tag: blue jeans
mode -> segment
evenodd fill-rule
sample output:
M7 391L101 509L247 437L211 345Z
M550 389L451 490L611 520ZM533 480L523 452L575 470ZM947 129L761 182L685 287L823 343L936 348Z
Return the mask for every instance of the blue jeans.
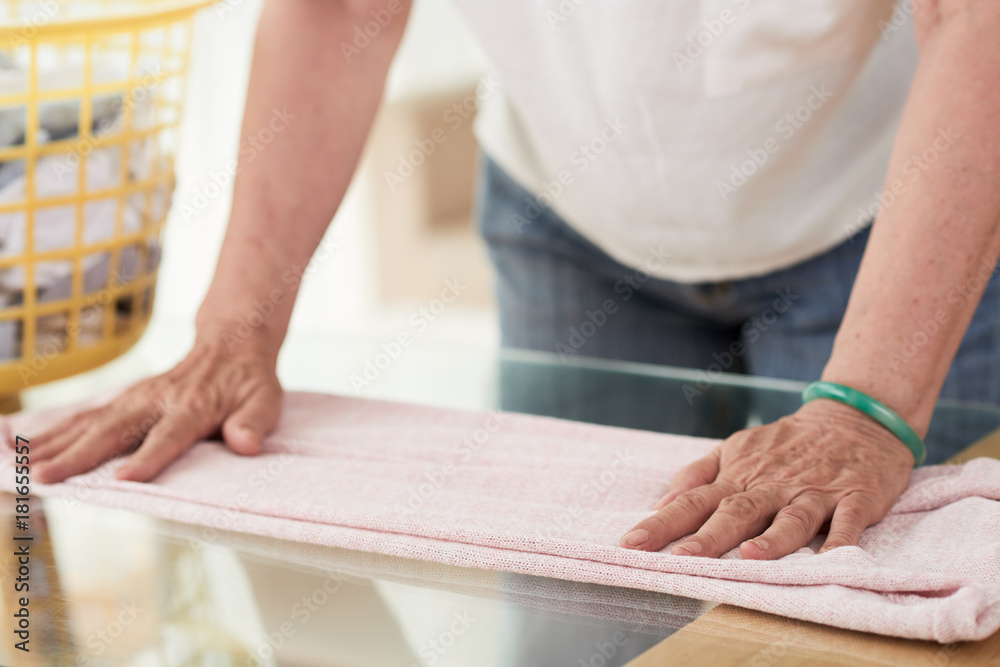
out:
M805 381L818 380L829 357L868 238L868 228L832 250L797 265L757 278L710 283L686 284L652 278L640 268L624 266L590 243L487 158L482 169L478 206L479 225L496 269L501 336L504 346L552 352L565 359L587 356ZM770 391L749 396L744 392L708 391L693 401L662 400L639 388L625 396L600 394L603 389L572 382L570 373L546 382L516 369L501 375L501 403L507 409L623 426L722 438L754 421L769 422L795 410L797 397ZM946 378L940 397L1000 406L1000 277L994 272ZM928 463L940 463L990 430L991 419L938 411L926 438ZM648 261L669 261L669 248L651 248Z
M764 276L723 282L685 284L651 278L640 268L621 265L575 231L552 210L543 206L492 161L485 159L480 182L478 221L497 272L497 290L502 338L504 346L556 352L564 358L576 355L725 371L804 381L817 380L831 352L868 238L867 227L840 246L800 264ZM994 273L948 374L940 396L1000 405L1000 276ZM661 261L670 248L650 248L649 261ZM541 213L531 220L525 216L526 202L535 206Z

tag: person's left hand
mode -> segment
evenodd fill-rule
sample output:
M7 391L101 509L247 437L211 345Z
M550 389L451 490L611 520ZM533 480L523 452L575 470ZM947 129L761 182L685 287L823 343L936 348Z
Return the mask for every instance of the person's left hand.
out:
M889 431L863 413L835 401L820 399L806 403L794 414L773 423L735 433L720 444L712 453L678 471L668 492L656 506L656 513L638 524L620 540L623 547L656 552L677 539L686 537L671 549L671 554L719 557L739 545L743 559L776 559L807 546L829 520L829 532L820 552L838 547L856 545L863 529L881 520L907 485L914 462L913 454Z

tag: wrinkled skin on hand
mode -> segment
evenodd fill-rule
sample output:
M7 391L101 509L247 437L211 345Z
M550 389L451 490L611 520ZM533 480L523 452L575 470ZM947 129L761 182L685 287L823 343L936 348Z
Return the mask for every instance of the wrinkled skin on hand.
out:
M827 523L830 527L821 551L857 544L862 531L883 518L907 485L915 457L890 431L863 413L835 401L820 399L805 404L794 414L773 423L737 432L722 442L712 453L678 471L668 492L656 506L656 512L626 533L621 542L623 547L656 552L678 539L670 553L686 556L718 557L738 546L743 559L776 559L808 545Z
M280 414L282 390L276 376L274 359L246 345L230 351L223 346L196 345L191 353L177 366L165 374L144 380L129 388L107 405L82 412L31 439L35 478L42 483L54 483L89 470L110 458L135 451L115 473L120 480L149 481L198 440L220 434L229 448L238 454L251 455L259 453L263 436L276 425Z

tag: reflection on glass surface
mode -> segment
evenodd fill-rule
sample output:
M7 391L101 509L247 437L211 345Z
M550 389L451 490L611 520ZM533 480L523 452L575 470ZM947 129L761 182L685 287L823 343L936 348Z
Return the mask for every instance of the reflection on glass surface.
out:
M499 362L500 405L505 410L565 418L592 423L711 438L723 438L742 428L774 421L795 411L801 404L800 393L805 383L726 374L709 375L704 372L631 363L578 359L564 363L554 362L556 356L524 351L504 351ZM942 400L937 406L926 439L928 465L941 463L965 447L1000 427L1000 411L997 407Z
M205 529L59 499L39 503L33 512L31 657L11 653L9 645L2 647L3 665L401 665L493 665L499 667L569 663L621 665L703 613L705 603L649 592L444 565L215 530L209 543ZM3 564L4 582L16 576L17 562L9 557ZM9 618L15 601L3 598L3 616ZM4 525L13 524L13 515L5 510Z
M711 604L658 593L457 567L190 526L93 506L80 499L48 499L32 499L31 561L31 654L13 652L10 640L0 644L0 665L113 665L350 666L523 667L541 665L610 667L622 665L704 613ZM484 409L493 407L604 424L709 437L723 437L740 428L791 413L798 405L798 384L727 376L707 383L694 372L621 363L578 360L562 363L542 353L503 352L489 379L496 391L479 391ZM942 403L927 440L931 459L937 462L1000 426L1000 410ZM2 616L9 620L17 606L12 585L19 567L8 549L0 565ZM456 406L469 407L469 381L456 369L451 376L434 378L439 387L451 380ZM12 544L14 498L2 496L2 537ZM426 398L417 380L409 396L416 402Z

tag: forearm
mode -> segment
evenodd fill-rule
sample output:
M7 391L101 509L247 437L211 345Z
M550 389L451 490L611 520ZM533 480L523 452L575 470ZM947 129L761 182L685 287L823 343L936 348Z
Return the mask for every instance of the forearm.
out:
M230 220L214 278L197 318L199 339L221 340L231 346L248 342L275 356L285 335L302 271L320 241L346 191L380 101L387 71L405 26L409 1L268 0L263 10L257 34L240 144L249 147L263 128L275 128L276 108L287 120L267 146L241 151ZM396 12L366 48L345 56L340 44L354 44L354 28L372 20L370 10L385 11L389 4ZM266 317L252 315L265 302Z
M921 59L893 151L887 178L887 190L897 190L895 201L878 214L831 358L822 379L847 384L881 399L924 434L949 367L973 315L1000 250L1000 91L996 86L1000 52L996 38L1000 27L1000 4L992 2L956 2L924 0L919 6ZM926 151L937 159L914 161Z

